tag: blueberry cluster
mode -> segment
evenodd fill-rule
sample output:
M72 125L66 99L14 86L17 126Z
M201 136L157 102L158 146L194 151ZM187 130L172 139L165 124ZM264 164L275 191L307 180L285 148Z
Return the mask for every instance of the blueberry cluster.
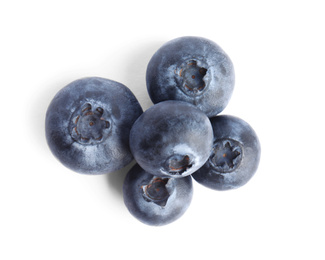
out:
M169 224L182 216L190 204L193 192L192 177L199 183L214 190L226 190L238 188L247 183L257 170L260 156L260 145L257 135L249 124L237 117L226 115L217 115L227 106L234 88L234 70L232 62L225 52L215 43L207 39L199 37L181 37L165 43L153 56L148 65L146 75L147 90L154 105L144 112L132 92L123 84L107 79L95 77L79 79L62 88L52 100L47 110L45 126L47 141L52 152L65 166L77 172L87 174L102 174L112 172L124 167L135 158L136 164L128 173L124 181L123 190L124 202L130 213L143 223L156 226Z

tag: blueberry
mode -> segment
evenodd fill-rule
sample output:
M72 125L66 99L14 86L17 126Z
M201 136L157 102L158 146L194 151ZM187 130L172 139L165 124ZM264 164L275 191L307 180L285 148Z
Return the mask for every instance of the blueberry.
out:
M140 221L146 224L158 226L168 224L178 219L184 214L191 202L193 192L192 181L191 177L189 176L182 178L167 178L155 176L145 171L137 163L128 173L124 181L123 190L123 196L125 204L131 214Z
M214 144L209 158L202 168L191 175L196 181L209 188L217 190L227 190L241 187L249 181L256 171L258 167L260 156L260 144L257 135L250 125L241 119L233 116L225 115L220 115L210 119L211 121L214 133Z
M233 65L230 59L224 51L215 43L210 40L200 37L188 37L177 38L166 43L156 52L148 63L146 75L146 80L148 92L153 103L157 103L166 100L176 100L185 101L193 104L203 111L210 117L214 116L221 112L227 105L231 97L233 91L235 78Z
M77 80L69 84L58 92L49 105L46 115L46 136L49 147L55 156L67 167L77 172L88 174L101 174L111 172L120 169L132 161L133 157L129 148L129 136L130 130L134 122L143 112L141 107L132 92L125 86L120 83L102 78L92 77Z
M183 177L188 175L199 169L206 161L209 157L211 148L213 143L213 135L211 123L206 115L194 106L188 103L179 101L165 101L152 106L139 117L133 126L130 133L130 147L135 159L142 168L155 176L166 177Z

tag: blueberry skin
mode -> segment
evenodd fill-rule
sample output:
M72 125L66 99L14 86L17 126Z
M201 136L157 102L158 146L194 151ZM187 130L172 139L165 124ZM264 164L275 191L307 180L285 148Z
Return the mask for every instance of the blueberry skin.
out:
M249 124L243 120L233 116L225 115L221 115L211 118L210 117L214 133L214 144L208 161L199 170L192 174L192 177L199 183L209 188L217 190L228 190L241 187L249 181L255 173L259 164L261 149L259 140L255 132Z
M194 106L188 103L179 101L165 101L152 106L141 115L134 124L130 133L130 147L135 159L140 166L148 172L156 176L177 178L187 176L199 169L206 161L209 157L211 148L213 143L213 133L210 121L206 115Z
M174 39L166 43L156 52L148 63L146 75L147 90L153 103L157 103L166 100L176 100L185 101L195 105L210 117L215 116L221 112L227 105L231 97L234 88L235 78L233 65L227 54L215 43L210 40L201 37L187 36Z
M123 196L125 204L131 214L140 221L148 225L159 226L168 224L180 218L185 212L191 203L193 192L192 180L190 176L182 178L163 178L155 176L145 171L137 163L128 173L124 181L123 190Z
M107 79L96 77L90 77L77 80L69 84L58 92L51 102L47 110L45 123L46 137L49 146L53 154L67 167L77 172L87 174L102 174L115 171L123 167L132 161L133 157L129 148L129 136L130 130L134 122L143 112L141 107L134 95L127 87L120 83Z

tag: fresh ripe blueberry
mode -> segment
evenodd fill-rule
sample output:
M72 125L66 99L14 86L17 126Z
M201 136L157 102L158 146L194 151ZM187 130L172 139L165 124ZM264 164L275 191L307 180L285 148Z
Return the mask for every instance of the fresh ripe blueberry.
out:
M77 172L88 174L101 174L111 172L122 168L132 161L133 157L129 148L129 133L132 126L135 121L143 112L141 107L132 92L125 86L120 83L102 78L92 77L77 80L69 84L58 92L49 105L46 115L46 125L45 123L47 141L52 152L65 166Z
M213 133L210 121L206 115L194 106L188 103L179 101L165 101L152 106L139 117L133 126L130 133L130 147L135 159L142 168L153 175L163 177L183 177L188 175L199 169L206 161L209 157L211 148L213 143Z
M257 135L250 125L241 119L232 116L224 115L211 118L211 121L214 133L214 145L210 157L203 167L194 173L192 175L195 180L205 186L217 190L227 190L237 188L247 183L255 173L258 167L260 156L260 144Z
M235 78L233 65L230 59L224 51L215 43L210 40L199 37L187 37L177 38L166 43L153 55L147 67L146 80L148 92L153 103L157 103L166 100L176 100L185 101L193 104L203 111L210 117L214 116L221 112L227 105L231 97L233 91Z
M124 181L123 190L123 197L126 206L132 215L145 224L159 226L168 224L178 219L184 214L191 202L193 191L192 184L192 180L190 176L182 178L167 178L155 176L145 171L137 163L128 173Z

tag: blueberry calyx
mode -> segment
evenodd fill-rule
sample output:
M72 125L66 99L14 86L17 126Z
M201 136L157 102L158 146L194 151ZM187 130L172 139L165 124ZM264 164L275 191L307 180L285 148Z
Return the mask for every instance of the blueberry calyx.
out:
M166 186L169 180L169 178L164 178L156 177L152 179L148 185L145 185L141 187L143 191L143 198L148 202L152 202L162 207L164 207L166 204L170 195L168 191Z
M174 154L176 155L173 155L167 160L168 170L169 168L168 172L173 175L181 175L186 171L192 167L192 164L189 156L187 155L183 156L185 155Z
M209 160L210 163L217 172L226 173L234 171L240 164L242 157L242 148L239 142L229 139L224 139L222 140L217 140L214 144Z
M202 94L206 88L206 83L204 79L205 76L207 72L207 70L205 67L199 66L197 61L195 60L190 60L181 65L179 70L178 71L178 75L181 79L181 84L179 84L179 86L183 92L187 95L192 96L197 96Z
M109 120L107 120L103 117L104 109L100 107L93 106L89 103L86 103L74 112L70 124L70 129L71 137L76 141L82 144L97 144L102 142L106 139L110 132L111 124Z

